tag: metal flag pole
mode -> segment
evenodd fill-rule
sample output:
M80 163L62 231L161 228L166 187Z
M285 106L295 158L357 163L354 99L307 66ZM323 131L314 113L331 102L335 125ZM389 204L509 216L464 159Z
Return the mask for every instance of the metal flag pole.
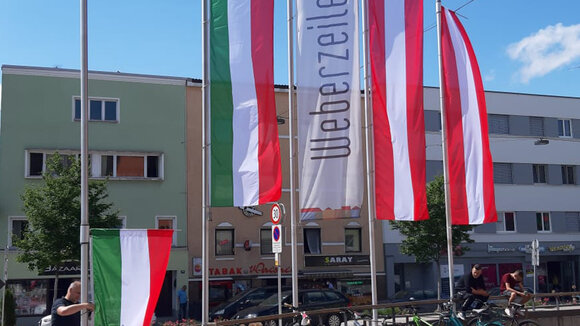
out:
M81 0L80 8L81 24L81 68L80 72L81 90L81 169L81 207L80 236L81 258L81 295L80 299L82 303L86 303L88 299L88 252L89 242L88 199L88 104L88 43L87 20L87 0ZM88 326L88 314L81 314L81 326Z
M8 260L7 256L8 248L8 244L4 249L4 268L2 282L3 280L2 297L2 310L0 322L1 325L5 325L4 319L5 315L5 300L7 288L7 276Z
M293 0L287 0L287 33L288 55L288 99L289 121L289 153L290 175L290 200L291 234L291 257L292 293L292 305L296 307L298 306L298 277L297 254L297 234L295 198L296 187L294 181L294 141L293 122L294 112L293 105L294 83L293 47Z
M367 11L368 13L368 1L363 1L362 8L363 42L363 72L364 76L363 80L364 90L365 134L366 146L366 160L367 182L367 196L368 218L370 268L371 290L372 305L378 305L377 295L376 276L375 237L374 224L376 215L376 211L374 203L375 193L374 188L374 160L371 152L372 144L372 117L369 113L369 91L371 87L369 82L368 69L368 52L369 40ZM378 320L378 310L373 308L373 321Z
M201 1L202 19L202 63L203 67L202 72L202 292L202 325L207 325L209 321L209 267L208 254L209 250L208 239L208 201L207 190L208 184L206 175L208 162L207 157L207 151L208 147L206 134L208 131L207 121L209 116L209 91L208 87L209 65L209 30L208 26L209 14L207 0Z
M444 179L445 201L446 223L447 248L449 280L450 300L452 300L454 292L454 279L453 262L452 239L452 227L450 209L450 200L448 176L449 175L447 157L448 149L447 142L445 113L444 98L443 69L442 63L441 34L441 0L436 0L437 37L438 51L439 73L440 95L441 121L442 131L441 130L443 153Z

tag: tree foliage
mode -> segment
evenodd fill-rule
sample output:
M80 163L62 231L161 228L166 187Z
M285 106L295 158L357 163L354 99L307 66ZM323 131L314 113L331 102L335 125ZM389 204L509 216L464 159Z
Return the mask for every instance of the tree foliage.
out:
M21 196L24 205L24 209L28 222L28 229L24 234L23 239L15 241L15 245L22 250L16 260L28 264L28 269L41 271L50 266L60 267L64 262L80 260L80 218L81 212L80 195L81 191L80 186L81 181L80 160L73 156L62 156L57 153L47 157L45 171L42 176L44 183L38 186L27 186ZM108 228L121 226L117 211L113 209L113 204L108 202L108 195L105 181L90 180L89 184L88 199L89 223L92 228Z
M391 221L392 228L399 231L405 237L400 247L401 252L405 254L415 256L417 262L425 263L432 262L439 262L440 258L447 255L446 215L445 212L445 198L443 177L439 176L427 185L427 196L429 216L428 220L414 222L408 221ZM454 225L452 228L452 242L455 255L461 255L470 248L461 246L462 243L473 243L468 232L472 229L472 226L466 225Z

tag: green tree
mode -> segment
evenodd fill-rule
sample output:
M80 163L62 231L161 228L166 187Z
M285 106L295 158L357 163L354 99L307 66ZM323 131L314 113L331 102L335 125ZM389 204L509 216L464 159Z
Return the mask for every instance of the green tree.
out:
M6 291L4 295L5 296L4 301L0 307L0 311L4 310L3 314L4 320L4 325L9 326L16 326L16 305L14 297L11 291L7 287L3 290Z
M28 228L22 239L15 242L16 246L21 250L17 258L19 262L27 263L30 270L42 271L49 267L54 267L56 271L54 287L54 295L56 300L58 281L58 270L65 262L80 262L80 216L81 212L80 195L81 172L79 159L74 156L63 156L56 153L47 157L46 170L42 176L44 184L36 186L27 186L21 196L24 204L24 211L28 221ZM108 195L105 181L90 180L89 184L88 199L89 223L92 228L112 228L121 226L117 210L113 209L113 204L108 202Z
M400 248L401 252L405 254L415 256L417 262L424 263L436 262L437 268L437 277L438 297L439 299L441 294L440 259L447 256L447 243L444 180L442 176L438 176L431 182L427 186L427 196L429 216L429 220L418 221L414 222L410 221L391 221L392 228L399 231L405 238L402 242ZM474 227L467 225L452 225L452 246L454 249L454 255L461 256L464 252L470 249L461 245L463 243L470 243L474 242L468 232Z

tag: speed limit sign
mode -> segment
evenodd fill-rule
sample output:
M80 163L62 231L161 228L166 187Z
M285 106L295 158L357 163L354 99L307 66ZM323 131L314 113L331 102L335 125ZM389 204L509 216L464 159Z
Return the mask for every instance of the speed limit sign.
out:
M281 215L280 206L277 204L273 204L271 208L271 220L273 224L278 224L280 221Z

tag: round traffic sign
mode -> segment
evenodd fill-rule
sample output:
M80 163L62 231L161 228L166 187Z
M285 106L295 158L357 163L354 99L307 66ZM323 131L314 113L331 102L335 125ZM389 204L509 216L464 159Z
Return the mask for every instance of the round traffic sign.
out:
M280 233L280 228L279 226L275 226L272 231L272 235L273 241L278 242L280 239L281 231Z
M281 215L280 206L277 204L273 204L271 208L271 220L273 224L278 224L280 221Z

